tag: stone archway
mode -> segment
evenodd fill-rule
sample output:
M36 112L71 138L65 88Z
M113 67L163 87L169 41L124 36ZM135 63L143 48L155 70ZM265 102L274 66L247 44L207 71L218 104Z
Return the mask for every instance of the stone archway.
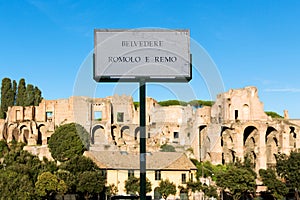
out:
M266 153L267 167L271 167L275 165L276 163L276 159L275 155L278 154L279 150L279 146L280 146L278 139L278 134L277 130L273 127L268 127L266 132L265 141L266 149Z
M105 130L103 126L98 124L99 125L96 125L92 128L91 143L95 145L106 144L108 143L107 139L105 135Z
M141 127L137 127L135 130L134 137L135 140L139 140L140 128Z
M45 134L45 130L42 130L46 127L45 126L44 124L40 124L39 126L38 124L38 131L37 140L36 141L37 145L42 145L43 141L43 135Z
M20 132L22 136L23 135L24 136L20 139L26 144L28 144L29 134L29 130L26 125L22 125L20 128Z
M225 163L230 163L235 161L235 157L236 157L234 149L234 140L233 138L231 129L227 127L222 127L221 138L221 146L223 150L223 158Z
M247 126L244 130L243 136L244 152L244 156L249 157L249 158L253 162L254 166L257 161L256 153L258 144L259 144L259 134L258 129L254 126ZM254 155L256 156L253 156Z

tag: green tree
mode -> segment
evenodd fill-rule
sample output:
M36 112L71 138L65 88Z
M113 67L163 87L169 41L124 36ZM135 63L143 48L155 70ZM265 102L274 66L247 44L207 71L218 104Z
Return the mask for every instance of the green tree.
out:
M19 106L23 106L25 105L25 101L24 103L26 96L26 83L24 78L21 78L19 81L17 93L16 98L16 105Z
M34 105L35 95L34 90L34 86L31 84L27 84L25 95L24 104L24 106L29 106Z
M160 147L160 151L163 152L176 152L175 147L171 145L165 144L164 144Z
M158 191L162 196L165 199L167 199L168 196L172 194L173 195L177 194L176 193L176 185L172 182L171 182L167 179L165 180L161 180L161 182L159 184Z
M28 199L32 199L34 196L34 188L33 183L28 175L12 170L6 168L5 170L0 170L0 192L1 196L0 198L1 200L14 199L24 199L24 200Z
M81 155L77 155L75 156L69 160L61 164L60 169L69 171L70 172L75 175L79 173L81 173L85 171L98 171L101 169L89 158Z
M300 180L300 152L292 151L289 156L288 156L284 154L278 154L276 157L276 170L278 175L285 180L286 183L289 190L294 191L295 191L295 198L299 200Z
M0 158L4 157L8 152L9 150L9 148L5 140L0 140Z
M49 172L43 172L43 173L39 175L36 183L35 184L35 190L37 195L41 197L44 197L49 198L53 197L57 194L63 194L67 191L67 187L63 180L58 180L58 178L56 176Z
M248 193L254 193L256 189L256 182L255 184L256 175L251 171L246 167L230 164L227 169L226 171L220 171L216 176L216 182L217 186L221 188L223 190L227 190L234 200L238 200L239 199L244 195Z
M265 112L267 115L272 117L273 118L284 118L282 116L275 112L271 111L265 111Z
M261 169L260 168L259 173L264 185L267 186L268 190L268 192L270 192L275 199L283 199L284 196L288 193L288 189L284 183L277 179L276 173L274 169L268 168L267 170L263 169Z
M11 80L8 78L4 78L3 80L2 78L1 93L1 105L0 114L0 118L5 119L6 117L6 112L8 111L8 107L14 105L14 99L15 101L14 92L12 86Z
M105 180L100 171L86 171L78 174L77 182L77 191L83 193L86 200L90 198L92 194L99 194L103 189L105 185Z
M118 189L116 185L114 184L109 185L106 189L106 192L107 196L112 196L117 194L118 193Z
M76 191L76 182L77 184L76 176L70 172L66 170L62 170L60 169L56 171L55 174L59 180L63 180L65 183L67 187L67 192L70 193L75 193Z
M181 105L184 106L188 105L187 104L187 103L183 101L175 100L165 100L167 101L162 101L158 102L159 105L164 106Z
M13 89L12 87L14 99L13 105L15 105L16 101L17 89L17 84L15 80L13 80Z
M74 123L69 123L71 124L66 124L61 126L57 128L50 138L48 146L49 146L51 154L54 159L59 161L61 162L66 161L78 155L82 155L84 151L88 149L89 145L89 135L87 131L81 125Z
M34 86L34 101L33 105L36 106L40 105L39 104L42 100L42 93L40 89L36 86L35 88Z
M140 193L140 178L134 177L135 176L130 176L125 182L125 189L127 193L128 194L139 195ZM151 192L152 188L151 187L151 183L147 178L146 180L146 193L147 193Z

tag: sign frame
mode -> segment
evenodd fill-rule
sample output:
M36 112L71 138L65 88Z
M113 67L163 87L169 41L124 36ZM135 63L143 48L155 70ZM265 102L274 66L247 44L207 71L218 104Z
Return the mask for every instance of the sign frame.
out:
M192 56L190 53L190 31L187 29L94 29L94 43L93 66L93 77L96 82L140 82L140 80L144 80L146 82L189 82L192 78ZM132 34L141 34L145 33L154 34L158 33L173 34L178 34L182 34L187 36L181 36L182 38L185 37L186 41L184 41L188 52L185 52L185 59L179 58L185 62L186 62L185 66L180 66L181 68L186 67L183 69L187 70L187 73L183 75L179 73L175 75L173 74L169 76L165 74L161 76L158 74L152 74L140 76L141 75L127 75L122 74L116 75L99 73L96 68L104 68L107 66L99 66L99 59L98 57L101 52L99 49L98 45L103 45L97 39L97 33L104 34L111 33L113 38L117 34L127 33ZM170 67L167 64L165 68L170 68L174 73L174 68ZM162 52L158 48L158 54ZM109 39L104 41L109 43ZM151 62L150 61L149 66L152 67ZM153 49L153 53L154 51L157 49ZM153 67L156 67L153 63ZM144 50L143 48L140 49ZM178 56L182 55L175 55Z

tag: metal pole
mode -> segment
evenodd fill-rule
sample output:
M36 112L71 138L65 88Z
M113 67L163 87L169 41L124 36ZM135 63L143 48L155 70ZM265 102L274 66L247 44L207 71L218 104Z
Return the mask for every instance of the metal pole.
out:
M145 80L140 80L139 84L139 88L140 108L140 200L146 200L146 85Z

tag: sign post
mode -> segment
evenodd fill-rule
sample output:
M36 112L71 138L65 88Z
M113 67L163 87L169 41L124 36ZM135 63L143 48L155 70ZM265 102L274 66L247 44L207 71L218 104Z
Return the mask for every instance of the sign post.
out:
M140 120L140 200L146 200L146 111L146 82L187 82L191 80L192 76L192 70L190 50L190 43L189 30L176 30L154 29L112 30L108 29L96 29L94 32L94 80L98 82L139 82Z

